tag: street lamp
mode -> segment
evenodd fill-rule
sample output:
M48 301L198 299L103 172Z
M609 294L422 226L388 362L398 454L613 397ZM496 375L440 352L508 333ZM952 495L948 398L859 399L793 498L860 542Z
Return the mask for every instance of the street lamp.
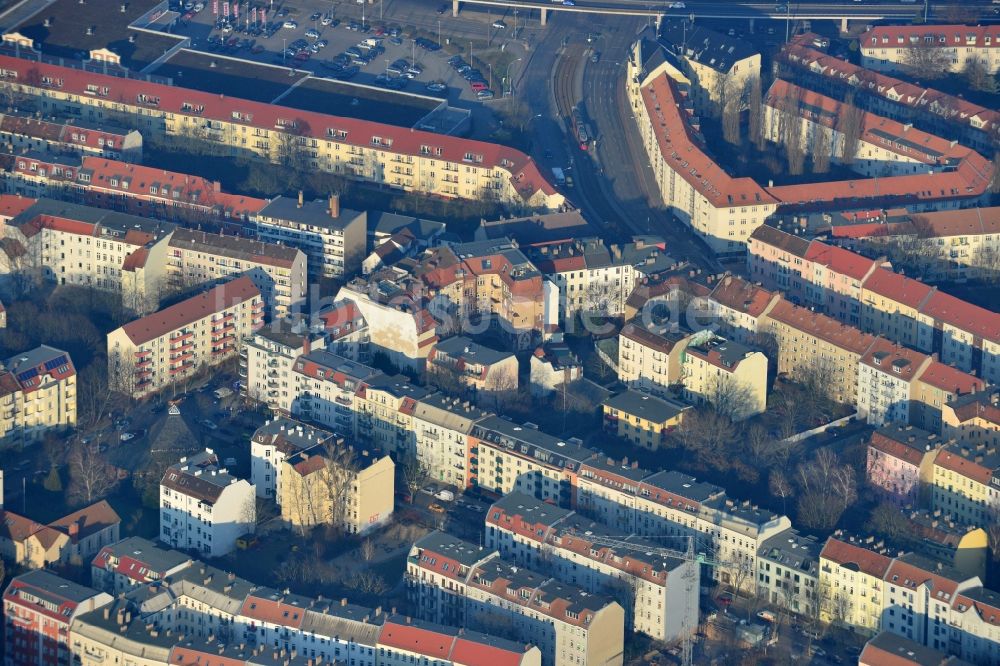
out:
M506 70L505 81L508 81L509 90L508 94L514 97L514 87L512 79L510 77L510 69L513 64L523 59L519 57L508 64Z

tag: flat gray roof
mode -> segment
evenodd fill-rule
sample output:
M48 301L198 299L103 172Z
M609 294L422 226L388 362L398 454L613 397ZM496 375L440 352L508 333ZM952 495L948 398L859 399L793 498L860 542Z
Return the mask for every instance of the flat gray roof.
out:
M677 416L686 410L690 409L690 405L632 390L627 390L605 400L604 404L613 409L617 409L637 417L659 423L664 422Z
M319 227L342 230L357 219L366 215L365 213L341 207L339 216L335 218L329 214L329 202L325 199L306 201L299 207L297 199L289 197L279 196L271 200L256 216L271 218Z

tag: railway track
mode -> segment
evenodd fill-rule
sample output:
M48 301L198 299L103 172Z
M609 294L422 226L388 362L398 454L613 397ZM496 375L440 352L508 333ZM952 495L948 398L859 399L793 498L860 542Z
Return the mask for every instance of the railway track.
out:
M566 190L567 197L585 212L588 218L600 225L614 242L629 238L626 221L608 199L600 182L599 168L595 163L589 152L581 149L572 131L573 111L581 102L578 89L581 68L585 65L586 46L572 43L564 47L556 62L553 74L553 92L562 130L565 135L570 157L575 188Z

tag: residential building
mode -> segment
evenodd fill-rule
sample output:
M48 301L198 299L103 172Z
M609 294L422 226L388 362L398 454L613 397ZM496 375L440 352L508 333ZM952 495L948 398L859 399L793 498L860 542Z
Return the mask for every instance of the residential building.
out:
M986 155L992 150L992 134L1000 125L1000 114L995 110L981 106L963 97L895 78L812 48L815 34L806 33L793 39L784 46L778 60L782 68L781 75L804 79L810 88L824 92L840 99L846 99L849 92L853 102L866 110L933 131L942 131Z
M827 540L820 554L819 616L822 621L850 628L855 631L872 634L879 630L885 601L885 585L886 575L892 563L892 558L882 542L877 542L872 536L864 540L838 532Z
M537 397L548 397L558 390L583 377L583 365L564 342L553 339L536 348L529 361L529 381L531 394Z
M382 354L397 367L418 372L425 370L426 358L437 339L437 323L423 302L419 300L414 301L400 286L392 282L355 280L343 286L334 299L337 304L351 303L367 325L367 334L372 354Z
M93 112L96 123L120 116L141 119L139 125L146 140L159 140L168 136L189 135L192 127L204 128L203 142L228 148L233 156L273 162L281 160L282 146L295 141L307 168L403 190L453 198L492 198L516 208L557 209L565 202L526 154L499 145L316 112L307 111L179 87L145 79L120 77L5 56L0 65L21 93L38 98L42 113L72 113L88 117Z
M257 237L262 241L297 248L306 254L310 278L339 278L348 277L359 271L366 252L367 234L367 213L341 208L338 194L331 195L328 200L318 200L306 202L300 192L297 200L280 196L276 197L253 216Z
M66 156L30 152L9 157L14 161L7 174L7 188L12 194L78 200L88 205L155 219L194 225L206 221L233 225L232 232L242 232L244 222L267 204L266 200L222 192L219 182L192 175L103 158Z
M753 346L762 342L760 323L782 299L780 294L772 292L739 277L726 274L716 285L707 299L709 307L724 336L728 339L743 345ZM756 233L770 227L760 227ZM778 359L771 359L776 364Z
M906 541L916 552L949 565L966 577L974 577L985 578L989 545L986 531L981 527L966 525L956 522L953 517L939 510L919 509L906 514L908 530L915 537Z
M934 649L943 650L951 647L950 613L957 594L970 589L981 587L982 581L977 577L968 577L951 567L916 554L908 553L900 555L893 560L885 576L884 607L881 620L881 630L895 633Z
M839 119L848 107L837 100L777 78L765 96L763 108L763 133L768 140L780 145L788 143L795 130L801 134L796 139L808 154L816 151L818 144L823 143L823 150L836 162L842 162L861 175L888 179L917 177L925 181L928 177L966 169L979 174L973 178L989 177L994 168L987 160L967 146L914 128L911 123L903 123L858 109L855 113L858 132L857 141L848 141Z
M541 652L538 647L488 635L474 631L442 626L397 616L388 616L378 636L377 646L380 666L408 666L419 661L432 660L441 666L478 666L482 664L509 664L513 666L542 666Z
M142 162L143 139L139 131L103 124L92 123L80 118L45 118L14 109L0 115L0 140L15 152L36 151L73 154L77 153L136 163Z
M975 26L930 24L932 25L901 25L872 27L859 38L863 66L879 72L891 72L911 69L922 61L913 55L914 51L931 50L941 54L947 72L961 73L971 59L978 61L992 74L1000 68L1000 32L992 25Z
M373 241L373 249L362 263L362 274L367 275L379 269L391 266L402 259L415 256L422 251L440 244L447 226L442 222L410 217L392 213L371 211L368 216L370 229L368 233L369 241Z
M395 465L389 457L373 450L356 448L345 443L343 439L328 441L294 452L283 460L277 499L281 509L281 519L285 524L304 532L320 525L331 525L351 534L363 534L387 522L392 516L394 504L394 475Z
M171 649L181 638L169 630L164 630L153 624L144 624L140 607L133 599L118 599L111 601L100 609L78 614L69 626L70 640L73 662L81 666L100 666L105 663L129 664L136 666L162 666L170 663Z
M955 597L949 623L952 630L952 641L949 651L974 664L986 664L996 662L1000 657L1000 629L995 618L1000 617L1000 593L981 587L961 590Z
M766 410L768 365L768 360L764 354L735 342L725 340L708 331L691 335L680 354L680 393L688 402L711 403L716 410L726 414L735 420L743 420Z
M490 415L476 423L469 437L469 452L477 460L472 468L479 489L498 496L503 496L515 490L552 502L559 506L570 507L575 504L576 480L582 464L597 455L596 451L583 447L579 440L565 441L541 431L532 423L518 424L499 416Z
M761 280L765 287L779 289L788 297L823 309L833 317L867 332L881 331L896 342L911 343L914 348L927 354L936 353L940 362L966 372L973 372L987 382L1000 381L1000 315L935 289L929 293L914 281L890 277L879 269L887 265L838 248L832 253L828 245L816 240L809 242L777 229L759 229L749 243L748 268L752 280ZM843 284L837 303L845 303L844 307L828 308L826 302L815 300L815 295L823 293L822 284L831 280ZM829 257L824 266L812 259ZM857 308L846 305L855 299ZM788 247L795 247L796 253L787 252ZM862 304L868 314L861 317Z
M658 449L664 442L670 432L680 424L686 411L692 408L688 405L665 397L660 397L636 391L627 390L607 398L602 404L605 427L611 432L635 445L654 450Z
M635 322L630 322L625 325L619 333L617 362L619 379L631 388L661 395L665 394L668 388L677 383L681 376L681 354L691 338L687 333L670 330L660 330L656 332Z
M95 588L114 596L156 581L164 581L180 571L192 565L192 558L180 552L168 549L156 542L133 536L103 547L92 560L90 569L92 584Z
M90 287L120 295L126 308L142 314L155 310L167 288L165 270L169 238L175 228L173 224L149 220L129 214L50 199L41 199L8 222L4 231L8 243L16 241L23 249L23 256L8 259L8 266L13 274L27 273L60 285L68 284Z
M819 608L819 557L821 548L815 537L800 535L796 530L789 528L763 541L757 555L757 589L769 604L799 615L811 618L817 616Z
M761 54L753 44L733 35L727 35L680 18L669 18L661 22L659 34L661 46L675 56L691 85L695 110L701 115L720 116L725 96L744 98L750 85L758 85L761 73Z
M929 357L916 351L895 345L883 339L878 339L861 358L858 367L858 415L869 423L878 426L894 422L909 423L913 395L912 382L932 363Z
M472 486L475 481L473 459L469 444L469 438L476 424L490 414L467 401L436 393L415 401L412 410L412 422L416 459L426 467L428 474L435 481L462 489Z
M934 461L931 492L931 507L949 514L958 521L967 525L984 526L989 524L995 511L1000 507L1000 455L995 447L981 444L948 444L939 452Z
M578 209L573 208L566 210L516 217L501 217L495 220L481 220L474 232L474 241L510 238L522 245L530 245L570 240L571 239L592 237L598 235L599 229L590 224Z
M104 499L45 525L7 510L0 510L3 522L0 526L0 555L17 565L32 569L44 568L50 565L78 565L88 560L104 546L119 541L120 518Z
M889 663L900 666L968 666L968 663L953 656L949 656L948 651L931 649L917 642L887 631L882 631L872 638L866 643L859 656L859 666L881 666Z
M253 532L256 526L255 488L245 480L237 479L220 466L218 458L210 448L204 451L189 457L182 457L180 462L167 468L160 483L160 521L159 540L172 547L196 550L210 557L218 557L233 551L238 538Z
M544 565L560 580L571 585L577 585L588 592L621 597L623 590L631 590L631 607L625 613L626 624L634 630L667 642L680 639L694 630L698 618L699 566L695 560L667 555L663 544L657 544L632 536L621 536L575 514L519 492L513 492L498 500L486 513L486 547L498 551L503 559L528 568ZM669 551L683 555L685 551Z
M946 441L938 435L907 425L897 423L883 426L872 433L868 443L866 461L866 480L882 497L901 507L915 507L921 504L928 494L932 482L934 459Z
M674 268L675 264L663 251L666 243L662 238L650 236L637 236L629 243L609 246L599 237L573 238L525 246L525 252L537 268L558 287L560 296L559 319L566 326L571 326L576 315L615 317L622 316L625 310L625 302L635 287L645 277L654 276Z
M10 581L3 594L5 653L4 661L7 666L69 666L72 662L69 629L72 622L80 614L99 608L112 601L110 595L64 579L44 569L39 569L17 576Z
M270 499L280 505L283 494L281 479L285 468L284 461L301 451L330 443L335 444L337 437L334 433L283 417L279 417L268 421L254 432L250 442L251 468L251 481L259 498Z
M249 276L242 276L176 304L126 324L107 334L107 347L110 385L136 398L141 398L192 375L202 368L216 365L238 355L242 340L250 336L264 324L264 302Z
M240 362L240 374L243 393L248 399L266 404L270 409L290 414L290 408L298 394L293 367L300 356L324 349L326 345L326 335L312 331L302 323L291 323L277 318L261 328L242 341L239 352Z
M362 363L371 363L370 337L368 325L355 303L351 301L343 301L320 311L318 318L323 324L326 335L328 350L355 362Z
M494 394L513 393L518 390L518 360L512 352L496 350L475 342L464 336L455 336L436 343L428 355L428 372L446 377L452 377L459 384L471 388L477 396L480 392L485 395Z
M607 596L594 594L539 573L500 560L496 552L488 552L442 532L432 532L416 542L408 557L406 577L409 598L423 616L433 619L442 614L441 608L456 611L445 614L462 618L455 623L467 626L509 626L510 637L539 647L544 665L597 664L623 664L624 613L620 605Z
M374 448L400 456L415 450L415 440L413 422L413 409L416 402L432 394L433 390L415 384L406 375L391 375L377 374L359 385L354 397L355 422L357 427L355 434L356 440Z
M942 412L945 407L962 397L976 394L986 388L986 383L975 375L937 361L933 360L916 379L913 384L913 402L911 412L911 420L915 425L933 432L941 432L943 428Z
M636 120L642 141L653 168L659 190L666 206L717 252L730 253L741 252L750 233L775 211L780 201L750 178L734 178L717 165L705 150L694 109L692 89L708 92L707 88L694 84L660 54L660 45L639 39L629 57L626 74L626 89L630 108ZM698 66L698 73L709 78L719 78L712 66ZM727 59L718 59L719 63L739 64Z
M72 361L67 353L46 345L42 345L7 359L0 370L0 407L2 411L0 422L0 435L7 444L25 445L40 441L47 433L75 427L77 420L77 382L76 371Z
M306 351L295 359L291 369L288 396L282 389L279 409L290 416L313 423L337 433L353 436L359 434L358 407L355 401L357 392L364 383L383 376L380 372L363 364L357 363L322 349Z
M307 286L306 254L296 248L244 238L179 228L170 236L166 266L166 278L173 288L183 290L200 285L221 283L243 275L248 276L259 290L272 318L277 319L289 314L293 308L300 308L306 296Z
M943 437L954 440L963 445L973 445L981 443L995 447L1000 446L1000 390L992 389L985 391L961 396L941 406L941 433Z

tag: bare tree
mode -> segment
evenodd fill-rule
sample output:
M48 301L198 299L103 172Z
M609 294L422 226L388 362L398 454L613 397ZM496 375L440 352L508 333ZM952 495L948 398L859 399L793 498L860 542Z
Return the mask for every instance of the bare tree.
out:
M813 128L814 130L811 151L812 165L814 173L827 173L830 167L832 148L831 144L832 140L832 134L828 128L822 124L816 123Z
M933 35L919 36L918 41L906 49L903 66L911 76L923 79L936 79L944 77L950 69L951 61L946 49L939 47L937 38Z
M748 81L747 86L748 125L749 139L759 151L764 151L766 139L766 134L763 130L763 110L762 83L759 77L753 77Z
M744 82L727 75L718 77L718 107L721 119L724 139L732 145L741 145L741 113L746 104L746 90Z
M792 496L794 491L787 477L783 471L779 469L772 469L769 475L768 484L771 495L781 498L783 508L782 513L787 513L787 499Z
M699 462L721 469L727 468L730 460L729 454L739 432L731 420L712 409L700 408L686 414L676 432L676 436L681 445L693 454Z
M996 79L992 74L984 61L979 58L973 57L966 60L962 74L972 89L992 93L996 93L998 88Z
M360 549L361 556L366 562L370 562L374 558L375 552L375 545L371 538L369 537L363 540Z
M77 440L71 447L67 460L67 464L70 480L68 491L69 498L75 504L82 505L91 503L104 497L116 487L118 482L117 472L112 466L108 464L103 454L98 451L96 446L84 444Z
M816 529L832 529L848 506L857 498L856 475L850 466L841 464L837 455L829 449L821 449L812 459L799 465L796 470L795 480L799 490L798 519L805 526Z
M857 155L864 126L864 112L854 104L854 94L852 90L846 96L843 104L839 106L836 126L836 130L841 133L843 146L840 158L842 163L848 165L852 164Z
M718 414L732 421L741 421L754 414L756 407L756 400L752 388L747 384L739 382L726 375L718 375L709 387L706 398Z
M775 102L777 104L779 140L785 149L788 171L792 175L800 175L804 172L805 150L803 145L804 131L804 121L800 114L802 89L796 87L783 97Z
M901 508L889 502L882 502L873 510L869 519L865 524L865 528L868 533L882 537L893 545L908 548L911 541L915 536L913 525Z
M396 463L396 468L400 476L400 479L412 497L431 479L431 471L427 463L419 458L415 451L407 449L400 456L400 460Z

